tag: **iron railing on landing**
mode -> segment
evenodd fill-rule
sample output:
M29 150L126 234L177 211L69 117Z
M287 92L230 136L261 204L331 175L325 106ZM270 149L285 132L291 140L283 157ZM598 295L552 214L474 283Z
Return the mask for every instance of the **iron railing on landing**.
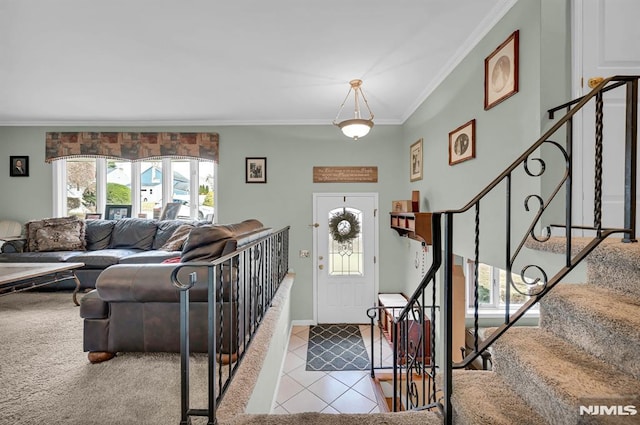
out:
M616 76L604 80L587 95L549 111L551 119L554 112L566 108L566 113L527 150L461 209L434 212L432 216L433 248L432 265L401 313L395 319L394 330L409 322L426 321L425 314L414 314L421 311L429 294L435 306L436 291L443 290L441 337L443 357L436 364L436 314L432 312L430 329L431 355L425 363L419 351L427 338L422 323L418 323L418 333L412 336L407 332L394 339L394 352L402 352L401 346L409 349L409 362L394 362L394 388L401 383L398 394L411 394L402 404L394 401L393 410L408 409L437 409L442 412L445 424L452 424L452 408L451 404L453 369L467 367L521 318L608 236L615 233L622 233L624 242L636 242L636 170L637 166L638 76ZM472 230L476 271L471 295L474 307L473 345L461 362L453 363L453 336L452 321L453 299L452 294L454 263L454 217L461 217L458 236L467 234L467 230ZM593 175L594 179L594 223L573 223L572 201L573 197L573 118L591 102L595 102ZM480 261L480 247L482 239L494 248L500 237L504 237L504 267L506 271L505 304L504 320L495 332L481 341L479 337L479 287L477 266ZM604 228L602 213L603 143L624 143L624 209L623 226L619 228ZM565 247L564 264L558 271L548 272L540 265L523 263L516 267L519 256L527 241L546 242L551 238L553 228L559 228ZM522 214L514 218L516 190L533 187L525 180L540 178L552 168L546 166L555 159L546 151L545 159L534 156L542 146L550 146L559 156L561 171L551 177L559 179L548 195L522 193L522 209L534 216L528 221L523 221ZM625 88L624 140L603 140L604 113L603 94L621 87ZM563 223L547 225L550 216L543 216L555 198L564 209ZM495 209L504 189L504 228L495 229ZM579 247L573 246L572 235L576 230L590 234L589 239ZM511 305L512 294L527 298L526 302L515 307ZM481 204L487 206L492 219L482 221ZM522 283L515 285L512 275L518 269ZM481 238L481 230L483 223L491 231ZM429 390L418 398L420 387L416 381ZM564 142L553 141L551 137L561 137L564 131ZM442 276L442 287L435 282L439 272ZM437 371L441 379L434 379ZM472 217L462 215L469 212Z
M181 398L181 425L189 424L191 416L208 416L208 425L216 424L216 410L238 368L241 361L288 270L289 226L278 231L240 246L232 253L211 262L188 262L177 265L172 274L172 281L180 290ZM189 366L189 291L206 289L208 314L208 392L208 408L194 409L190 407ZM188 270L189 283L180 282L181 270Z

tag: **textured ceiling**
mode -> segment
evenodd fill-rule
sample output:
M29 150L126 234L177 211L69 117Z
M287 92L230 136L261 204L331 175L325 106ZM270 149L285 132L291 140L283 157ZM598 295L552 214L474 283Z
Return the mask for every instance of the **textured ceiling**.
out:
M91 125L108 124L324 124L332 122L349 88L349 79L362 78L363 88L378 124L401 124L462 57L510 7L515 0L327 0L317 1L283 0L262 1L236 0L0 0L0 125L68 124ZM352 115L347 105L341 119Z

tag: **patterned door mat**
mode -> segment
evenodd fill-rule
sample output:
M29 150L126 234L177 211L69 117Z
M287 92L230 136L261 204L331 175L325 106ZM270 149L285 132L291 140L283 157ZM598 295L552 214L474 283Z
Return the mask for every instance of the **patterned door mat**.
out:
M323 324L310 327L307 354L306 371L332 371L355 370L366 370L370 368L369 358L358 326L349 324Z

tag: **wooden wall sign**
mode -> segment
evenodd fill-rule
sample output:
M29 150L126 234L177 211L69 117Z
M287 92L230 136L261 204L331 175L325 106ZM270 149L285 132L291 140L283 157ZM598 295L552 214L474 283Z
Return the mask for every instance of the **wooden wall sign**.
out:
M334 183L338 182L345 183L353 183L378 182L378 166L333 166L331 167L315 166L313 168L313 183Z

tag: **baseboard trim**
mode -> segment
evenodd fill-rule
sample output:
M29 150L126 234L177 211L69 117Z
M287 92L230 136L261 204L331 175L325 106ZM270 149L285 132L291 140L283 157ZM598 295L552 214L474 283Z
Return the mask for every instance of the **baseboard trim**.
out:
M292 328L294 326L313 326L317 325L317 322L313 320L292 320L291 324Z

